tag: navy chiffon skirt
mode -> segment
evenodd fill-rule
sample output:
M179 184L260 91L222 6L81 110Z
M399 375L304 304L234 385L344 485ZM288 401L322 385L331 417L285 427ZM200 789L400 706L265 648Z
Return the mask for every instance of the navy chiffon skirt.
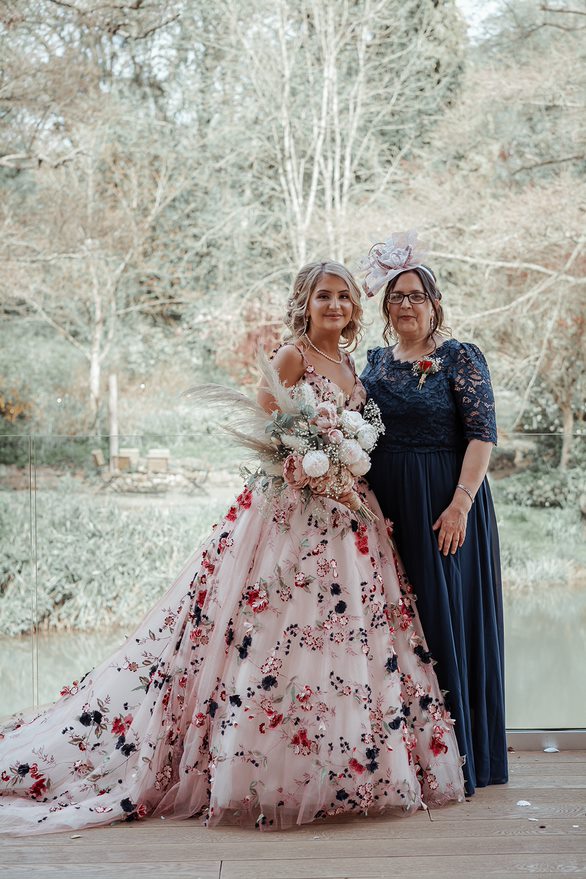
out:
M442 556L432 525L450 502L460 473L464 453L453 451L392 451L380 449L373 453L373 462L368 478L384 513L393 522L396 544L417 597L418 609L429 648L437 663L435 669L441 688L447 691L446 703L456 723L455 729L461 753L467 757L464 769L467 794L473 794L475 787L507 782L507 750L505 728L503 614L498 534L494 509L488 482L484 480L469 514L465 542L455 555Z

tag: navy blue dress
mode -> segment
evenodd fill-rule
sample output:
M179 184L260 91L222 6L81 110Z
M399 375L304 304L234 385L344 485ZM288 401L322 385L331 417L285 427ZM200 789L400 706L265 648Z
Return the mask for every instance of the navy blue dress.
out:
M395 361L391 348L376 348L368 351L368 363L361 377L370 397L378 404L387 430L373 453L368 479L384 513L394 524L394 535L400 555L418 598L417 604L428 645L437 664L435 668L441 688L447 691L446 701L455 722L460 752L467 757L464 769L468 795L473 793L475 788L508 781L505 727L502 593L497 525L488 481L484 479L469 513L465 543L454 555L442 556L432 525L452 500L469 439L496 443L495 407L488 368L484 357L477 346L448 339L436 350L442 366L439 372L428 375L420 391L410 362Z

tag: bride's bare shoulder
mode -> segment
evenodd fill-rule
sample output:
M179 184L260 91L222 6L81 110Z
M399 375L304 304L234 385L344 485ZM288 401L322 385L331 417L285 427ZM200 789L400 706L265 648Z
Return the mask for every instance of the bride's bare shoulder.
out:
M279 375L281 382L287 386L291 386L297 383L305 371L306 364L302 352L298 346L292 342L283 344L277 351L272 359L272 363Z

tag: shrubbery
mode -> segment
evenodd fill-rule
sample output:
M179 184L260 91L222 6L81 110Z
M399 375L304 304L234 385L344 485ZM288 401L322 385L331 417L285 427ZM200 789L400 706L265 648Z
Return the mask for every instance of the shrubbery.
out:
M512 476L493 484L495 495L501 502L523 506L546 508L561 508L577 506L580 495L584 490L584 471L580 467L564 471L548 468L528 470Z
M4 524L0 557L0 634L15 635L30 631L33 606L40 628L67 628L91 630L114 625L133 627L179 575L183 563L209 531L211 525L230 505L225 501L199 498L176 507L149 501L128 508L116 498L72 493L68 484L61 491L41 491L36 497L36 517L38 568L36 577L31 551L28 493L0 493L0 519Z

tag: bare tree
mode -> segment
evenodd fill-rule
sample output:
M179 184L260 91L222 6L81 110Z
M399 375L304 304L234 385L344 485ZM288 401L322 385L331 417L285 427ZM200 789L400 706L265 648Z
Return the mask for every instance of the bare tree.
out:
M224 0L230 18L234 57L240 57L239 81L243 96L243 114L255 114L247 139L263 162L252 169L261 175L272 206L280 195L283 207L282 216L296 265L306 260L310 251L326 246L331 255L343 260L353 233L351 208L367 202L372 193L392 180L402 156L430 129L455 88L463 59L458 51L460 19L452 3L407 3L364 0L333 3L328 0L306 0L293 5L281 0L275 3L240 3Z

